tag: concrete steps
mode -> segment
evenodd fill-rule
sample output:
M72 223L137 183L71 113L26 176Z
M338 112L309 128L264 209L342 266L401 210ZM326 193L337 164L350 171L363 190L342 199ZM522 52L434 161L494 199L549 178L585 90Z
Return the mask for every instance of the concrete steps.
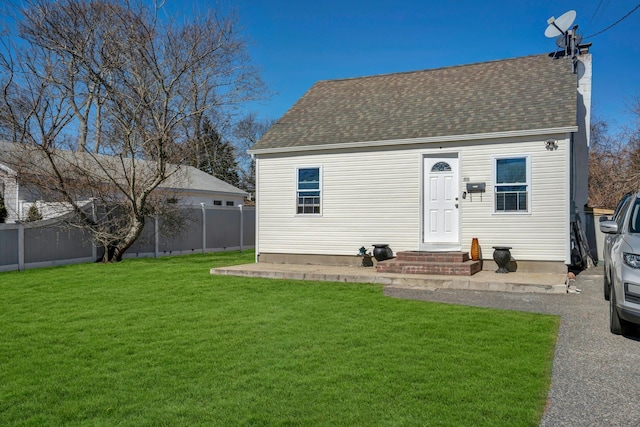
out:
M470 260L468 252L429 252L407 251L397 253L395 258L379 262L376 267L376 272L381 273L416 274L448 275L455 276L470 276L481 271L481 262Z

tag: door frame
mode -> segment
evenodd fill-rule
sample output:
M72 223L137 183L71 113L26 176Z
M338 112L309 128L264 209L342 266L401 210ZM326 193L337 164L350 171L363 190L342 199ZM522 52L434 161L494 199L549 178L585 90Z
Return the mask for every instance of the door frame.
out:
M453 150L444 151L438 150L429 150L420 152L420 167L421 171L420 176L421 180L420 185L420 214L419 247L420 251L436 252L459 251L462 249L461 243L461 236L462 232L461 225L461 206L462 208L460 193L462 163L461 152ZM425 170L425 158L456 158L458 161L458 166L455 172L458 184L457 192L458 202L457 228L458 232L458 241L450 243L428 243L424 242L426 200L425 199L425 179L429 172Z

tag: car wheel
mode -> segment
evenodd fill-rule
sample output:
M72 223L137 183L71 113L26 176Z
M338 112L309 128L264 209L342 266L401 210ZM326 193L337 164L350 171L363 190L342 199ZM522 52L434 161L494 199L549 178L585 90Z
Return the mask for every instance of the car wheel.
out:
M611 283L609 274L605 268L603 279L604 300L609 301L610 299L611 287Z
M627 329L627 324L624 320L619 317L618 311L616 305L616 301L615 290L611 288L610 299L610 329L611 333L618 335L624 334Z

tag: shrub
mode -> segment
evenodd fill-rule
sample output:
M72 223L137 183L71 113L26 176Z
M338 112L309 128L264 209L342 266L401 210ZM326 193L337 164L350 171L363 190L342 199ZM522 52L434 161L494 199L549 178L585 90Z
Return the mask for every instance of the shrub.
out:
M31 222L32 221L36 221L41 220L43 219L42 215L35 204L32 204L28 210L28 214L27 221Z

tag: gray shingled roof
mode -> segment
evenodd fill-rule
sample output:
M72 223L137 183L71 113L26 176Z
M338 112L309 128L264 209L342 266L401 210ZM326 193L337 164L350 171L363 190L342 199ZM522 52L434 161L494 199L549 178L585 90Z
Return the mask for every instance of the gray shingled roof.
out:
M160 185L160 188L188 191L206 191L220 193L225 193L243 196L249 195L248 193L234 186L192 166L181 166L184 172L184 175L173 175Z
M247 196L247 192L191 166L181 165L180 166L169 164L167 168L174 173L176 168L181 168L177 172L170 175L158 188L182 191L204 191L208 192L232 194L240 196ZM21 157L28 153L29 146L4 141L0 141L0 162L10 167L15 162L20 162ZM63 167L66 162L81 164L87 170L91 170L97 174L102 174L101 168L97 166L94 156L85 153L60 150L59 153L63 161L58 163ZM122 160L116 157L101 155L95 155L100 161L101 166L111 170L112 176L119 177L123 172ZM145 168L152 170L156 167L152 162L136 160L136 169L140 178L146 175ZM39 152L30 152L29 162L42 168L50 168L45 160L38 160ZM127 163L130 159L124 158L126 170L130 169Z
M255 145L252 150L301 147L329 144L475 134L557 128L576 126L576 75L572 73L571 61L567 59L552 59L547 54L421 71L317 82Z

